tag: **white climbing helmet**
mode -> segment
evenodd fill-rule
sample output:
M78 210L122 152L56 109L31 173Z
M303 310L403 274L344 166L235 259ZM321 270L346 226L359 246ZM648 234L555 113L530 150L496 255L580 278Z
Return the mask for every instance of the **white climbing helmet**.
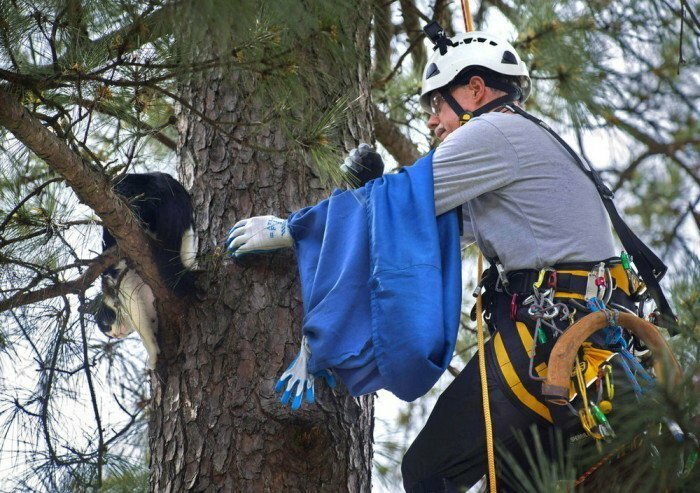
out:
M420 99L421 107L430 114L430 93L449 84L465 69L469 67L483 67L502 75L516 77L521 93L520 102L524 102L530 94L531 82L527 68L511 44L486 32L475 31L467 33L460 33L449 39L451 47L448 43L443 55L437 44L430 56L424 70L422 88Z

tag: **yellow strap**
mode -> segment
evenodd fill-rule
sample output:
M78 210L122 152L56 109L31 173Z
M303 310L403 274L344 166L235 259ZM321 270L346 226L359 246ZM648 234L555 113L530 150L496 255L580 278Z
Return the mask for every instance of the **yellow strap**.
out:
M482 400L484 416L486 439L486 447L488 466L489 489L491 493L497 493L496 481L495 460L493 438L493 434L489 402L485 352L484 335L482 312L482 297L480 292L476 302L478 356L482 393ZM483 254L480 253L478 259L478 270L477 283L480 281L483 273Z
M522 404L548 421L553 422L549 409L533 395L527 389L522 383L510 360L506 350L500 333L496 332L493 338L493 344L497 360L500 370L510 389Z

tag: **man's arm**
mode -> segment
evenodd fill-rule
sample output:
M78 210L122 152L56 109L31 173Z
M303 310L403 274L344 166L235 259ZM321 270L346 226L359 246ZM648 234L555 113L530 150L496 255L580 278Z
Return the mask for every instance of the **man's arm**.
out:
M482 117L454 131L436 150L433 159L434 192L437 216L442 214L479 196L507 185L513 181L517 175L519 161L516 152L511 144L496 126ZM516 118L509 115L497 115L501 118ZM464 212L468 212L465 207Z
M236 257L251 253L263 253L293 246L294 242L287 228L287 221L275 216L268 215L254 217L237 222L230 230L226 243L226 248L229 253ZM358 148L352 150L340 168L346 182L353 187L362 186L368 181L380 177L384 169L384 164L380 155L370 145L362 143Z

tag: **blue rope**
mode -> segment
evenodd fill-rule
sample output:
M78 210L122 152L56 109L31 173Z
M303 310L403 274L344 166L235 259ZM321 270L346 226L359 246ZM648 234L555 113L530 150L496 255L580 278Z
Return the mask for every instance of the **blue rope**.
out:
M645 392L638 382L638 377L641 377L648 382L653 382L654 378L642 367L635 356L631 353L627 347L627 341L624 339L622 327L618 325L610 325L600 330L604 336L606 345L622 356L620 360L623 370L632 384L632 388L637 396ZM591 312L606 311L605 303L596 296L587 300L587 306ZM630 364L634 370L633 373Z

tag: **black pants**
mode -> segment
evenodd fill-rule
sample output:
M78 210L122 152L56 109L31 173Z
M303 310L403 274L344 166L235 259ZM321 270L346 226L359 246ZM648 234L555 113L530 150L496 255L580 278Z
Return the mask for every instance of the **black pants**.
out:
M445 492L456 491L456 487L468 486L477 482L486 473L485 432L481 386L477 359L476 355L439 398L425 426L405 455L401 466L405 490L411 493ZM517 429L526 436L530 436L530 427L534 426L547 443L548 431L537 424L505 395L494 368L492 353L487 346L488 363L487 367L489 397L494 440L506 448L518 459L522 460L521 447L514 436Z

